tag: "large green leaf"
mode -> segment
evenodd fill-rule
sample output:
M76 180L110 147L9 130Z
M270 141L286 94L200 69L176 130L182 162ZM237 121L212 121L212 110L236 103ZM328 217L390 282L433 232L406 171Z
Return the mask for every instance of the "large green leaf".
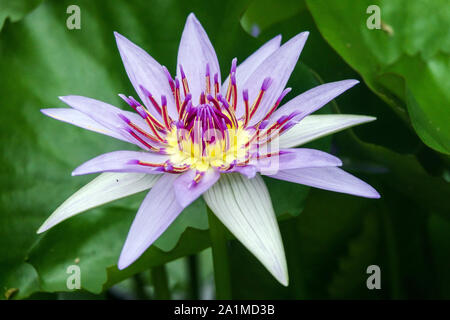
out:
M300 11L292 9L292 4L289 0L266 3L263 7L258 0L254 0L240 21L244 25L244 16L251 15L253 24L262 25L266 22L266 17L271 15L272 11L281 10L287 11L283 14L280 14L278 19L265 29L259 36L264 37L282 34L285 41L300 31L309 31L308 40L301 54L300 61L310 67L321 78L321 82L329 82L347 79L359 79L360 77L333 49L323 38L318 30L310 13L303 1L298 1L297 6ZM359 126L354 129L357 134L366 141L385 146L398 152L404 153L414 153L422 143L409 124L402 122L390 107L374 93L362 82L343 95L337 98L342 113L370 115L378 119L369 125ZM255 11L254 7L258 7L259 15L247 13Z
M40 4L44 0L0 0L0 31L4 24L5 20L9 18L12 22L16 22L23 18L27 14Z
M110 207L110 210L96 209L85 215L76 217L62 227L57 227L49 231L32 249L28 259L38 272L41 290L49 292L69 291L66 285L68 275L67 268L71 265L79 265L81 273L81 285L83 289L95 293L99 293L106 288L141 271L202 250L209 246L209 234L205 231L201 232L190 228L182 231L181 239L175 248L167 252L153 246L129 268L119 272L116 266L117 260L135 211L118 207Z
M300 11L306 7L304 1L292 0L279 1L263 0L259 0L257 1L252 1L241 18L241 24L245 31L257 38L263 30L264 31L272 25L295 15Z
M438 151L449 154L450 150L450 81L448 81L448 73L450 69L450 36L447 31L450 26L450 7L447 0L428 1L424 0L412 1L405 0L385 1L381 0L375 1L368 0L358 1L345 0L341 1L308 0L307 4L322 35L341 56L355 69L360 73L370 88L391 105L400 116L406 118L402 107L406 105L412 124L420 138L429 146ZM368 29L365 22L369 17L365 10L371 5L378 5L381 11L381 29Z

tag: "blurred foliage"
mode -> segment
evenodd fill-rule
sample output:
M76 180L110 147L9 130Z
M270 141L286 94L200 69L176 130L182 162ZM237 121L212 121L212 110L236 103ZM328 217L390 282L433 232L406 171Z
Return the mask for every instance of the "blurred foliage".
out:
M447 0L414 0L374 1L370 0L354 1L350 0L336 1L319 0L315 1L308 0L307 4L322 35L345 61L360 73L367 85L398 112L405 121L410 121L420 138L430 147L443 153L450 154L450 83L448 72L450 68L450 35L447 31L450 27L450 7ZM370 5L378 5L380 9L381 29L370 29L365 26L369 15L364 13Z
M6 0L0 0L0 31L3 26L6 19L10 19L10 21L15 22L19 21L24 16L32 10L44 0L18 0L14 1Z
M304 30L310 30L310 37L288 84L293 89L288 99L320 83L352 78L364 81L319 111L374 115L378 121L310 143L308 147L330 150L344 160L344 168L374 185L382 195L381 200L370 200L318 190L266 178L280 224L290 273L290 286L285 288L278 284L252 255L236 240L231 240L229 246L233 297L245 299L264 298L280 299L351 298L383 299L420 298L450 298L450 201L449 170L450 136L449 39L450 7L443 1L349 1L345 0L279 1L144 1L14 1L0 0L0 61L0 105L3 115L0 119L0 298L67 299L76 298L103 299L152 297L149 267L167 264L173 298L185 298L190 284L182 258L199 252L210 246L204 200L198 200L186 210L153 246L130 268L118 271L116 262L130 225L144 193L97 208L64 222L42 235L34 233L56 206L92 178L70 176L70 172L79 164L101 153L119 149L131 149L130 145L47 118L38 112L40 108L64 106L56 97L68 94L84 95L124 107L116 93L134 94L119 57L112 32L116 30L144 48L158 61L174 72L179 40L187 15L193 11L205 27L216 50L224 75L235 55L241 61L274 35L282 33L284 41ZM210 256L202 252L198 264L203 298L209 298L212 287ZM66 292L67 266L78 263L82 271L82 289L79 293ZM381 7L382 30L369 30L366 26L368 4L377 4ZM382 290L368 290L366 268L372 264L380 265L382 275ZM67 30L66 7L75 3L81 7L81 30Z

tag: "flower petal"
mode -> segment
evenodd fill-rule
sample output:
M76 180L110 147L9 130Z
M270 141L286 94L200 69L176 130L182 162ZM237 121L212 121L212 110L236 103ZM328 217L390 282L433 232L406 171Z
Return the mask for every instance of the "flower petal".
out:
M196 175L196 170L190 170L183 174L175 180L174 184L174 188L177 199L180 205L186 207L195 200L202 194L218 181L220 177L220 173L216 170L211 169L206 171L203 176L198 183L193 182Z
M275 111L268 121L272 123L279 119L280 117L285 115L288 116L295 112L299 112L299 114L292 119L299 121L311 113L319 109L333 99L360 82L356 80L342 80L344 81L339 81L320 85L303 93L292 99Z
M204 198L211 209L222 222L236 237L240 241L255 255L274 277L282 284L287 286L288 282L288 274L285 256L279 229L268 191L260 175L256 175L254 179L249 179L237 173L230 173L228 174L223 174L220 180L204 194Z
M91 118L101 125L121 135L130 142L137 145L143 149L147 150L148 148L130 136L126 131L122 129L125 124L123 120L117 115L122 114L129 118L135 124L142 128L146 128L146 123L138 114L131 112L125 111L104 102L86 97L73 95L69 96L63 96L58 98L62 101L73 108L83 113Z
M274 104L284 89L289 78L296 64L308 36L309 32L303 32L292 38L262 62L243 84L240 90L248 89L249 100L251 104L256 98L261 88L262 83L266 77L270 77L272 81L271 85L266 91L260 105L254 115L248 124L253 125L263 118L263 117ZM243 105L242 93L238 96L240 105Z
M342 166L342 161L338 158L325 152L319 150L303 148L299 148L297 149L285 149L281 150L281 155L274 160L279 162L279 170L284 170L300 168L322 167L337 166Z
M167 228L176 218L184 208L177 202L173 186L173 182L179 175L168 174L164 174L156 183L145 198L140 207L130 229L118 262L118 268L123 269L127 267L142 255L145 251Z
M75 169L72 173L73 176L89 174L101 172L138 172L152 174L156 174L161 173L161 167L155 167L138 164L136 160L139 160L143 162L159 165L164 164L165 161L169 160L169 156L166 155L148 152L126 151L116 151L104 154L103 154L84 163Z
M229 172L238 172L249 179L254 178L258 171L258 168L254 165L248 165L244 166L236 166L232 168Z
M57 120L61 121L92 131L113 137L117 139L129 142L127 138L115 131L109 129L101 125L85 114L77 110L70 108L51 108L47 109L41 109L40 111L44 114L48 116Z
M266 175L272 175L277 173L281 170L285 170L299 168L324 167L337 166L343 165L340 159L330 154L319 150L303 148L296 149L279 149L280 155L277 156L273 155L269 157L262 157L259 159L250 160L249 166L256 168L259 173ZM245 172L241 172L237 170L237 171L247 176Z
M297 146L319 138L345 129L356 125L376 120L376 118L374 117L358 115L333 114L329 115L310 115L306 117L300 122L284 133L283 133L279 139L279 148L289 148Z
M238 87L244 84L249 77L263 61L280 47L281 35L278 35L267 42L237 66L236 73L236 82ZM223 83L221 90L222 94L226 94L229 83L229 75ZM242 104L238 104L239 109L238 113L238 117L242 115L244 110Z
M304 168L285 170L280 171L274 175L270 175L271 178L279 179L327 190L349 194L369 198L380 198L379 193L372 187L363 181L337 167L321 167L316 168Z
M155 112L149 99L139 86L142 86L149 91L154 97L158 101L161 95L165 95L167 99L167 103L169 115L175 119L179 117L175 106L175 102L172 93L167 77L161 65L144 50L123 36L116 32L114 32L117 44L125 69L132 84L140 98L152 114L158 118L160 118L158 112Z
M42 225L36 233L44 232L61 222L71 217L87 210L101 205L148 189L152 187L158 179L159 175L151 175L140 173L103 173L94 179L75 193L59 206Z
M181 80L180 64L181 65L187 78L194 105L198 103L201 92L205 91L206 79L205 81L206 65L209 64L211 80L212 82L215 74L217 72L219 84L221 80L219 63L214 49L205 31L193 13L191 13L188 17L183 31L178 51L177 72L177 77Z

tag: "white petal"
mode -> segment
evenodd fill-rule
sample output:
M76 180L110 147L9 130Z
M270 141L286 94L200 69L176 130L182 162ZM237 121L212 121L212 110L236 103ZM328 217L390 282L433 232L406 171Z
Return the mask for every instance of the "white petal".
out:
M119 259L118 268L123 269L127 267L142 255L146 250L167 228L176 218L181 212L183 208L176 199L173 184L178 175L174 174L164 174L152 188L142 203L138 211L130 229Z
M168 155L150 152L128 151L114 151L112 152L106 153L89 160L77 167L72 173L73 176L104 172L134 172L156 174L160 173L160 167L148 166L142 165L137 163L136 160L154 164L161 165L169 159Z
M262 84L265 78L270 76L272 83L265 93L260 105L249 123L251 125L257 123L268 111L276 101L284 89L297 62L308 36L309 32L303 32L292 38L284 44L263 61L240 87L241 90L248 89L250 105L254 101L259 93ZM242 93L239 96L239 103L243 104Z
M181 174L174 182L174 188L177 199L180 205L186 207L195 200L215 183L219 180L220 174L217 170L211 169L205 172L203 176L198 183L194 183L194 179L197 173L195 170L189 170L185 173Z
M279 141L279 148L290 148L304 144L308 142L319 138L345 129L356 125L376 120L376 118L374 117L358 115L336 114L337 115L332 114L328 115L310 115L306 117L293 127L280 136Z
M299 114L292 119L299 121L305 117L323 106L333 99L360 82L356 80L344 80L323 84L315 87L299 95L287 102L273 113L269 120L272 124L282 116L288 116L294 112L299 112Z
M245 246L254 254L274 277L282 284L287 286L288 282L288 276L286 260L279 229L268 191L260 175L256 175L254 179L248 179L240 174L236 173L223 174L220 180L204 194L204 198L211 209L221 221L236 237Z
M122 128L125 124L123 120L119 118L119 114L124 115L141 128L146 128L146 123L137 113L125 111L118 108L107 103L94 99L82 96L70 95L72 96L63 96L58 98L62 101L73 108L85 114L101 125L121 135L130 142L135 144L148 151L148 148L125 132Z
M379 193L372 187L363 181L337 167L318 167L314 168L302 168L283 170L274 175L269 176L273 178L292 182L332 191L337 192L345 193L368 198L380 198Z
M144 93L140 87L141 84L146 89L154 96L155 100L159 102L161 95L165 95L167 99L167 103L169 115L175 119L177 118L177 113L173 96L167 77L163 70L161 65L144 50L123 36L116 32L114 34L116 38L117 45L128 76L140 98L152 113L159 119L159 116L153 107L149 99Z
M214 74L218 72L219 84L221 80L219 63L214 49L205 31L198 20L192 12L188 17L181 38L178 52L177 71L177 77L181 82L180 64L181 64L186 75L188 82L194 105L198 103L201 92L205 90L206 79L205 81L206 64L209 63L211 84L214 79Z
M151 188L158 179L160 175L151 175L139 173L103 173L75 193L56 209L52 214L39 229L36 233L41 233L49 229L59 223L75 215L90 209L101 205Z
M282 36L278 35L267 42L237 66L236 73L236 81L238 88L246 82L248 78L264 60L279 48ZM223 83L221 90L222 94L226 94L229 83L229 75ZM242 115L242 112L238 112L238 117ZM238 107L243 107L240 103Z
M342 161L338 158L332 155L327 153L320 150L311 149L303 148L291 148L289 149L284 149L280 150L282 153L279 157L274 157L276 161L279 161L279 170L285 170L299 168L317 167L338 166L342 166Z
M47 109L41 109L41 112L46 115L57 120L65 122L85 129L99 133L110 136L123 141L130 142L125 137L116 131L111 130L95 121L87 115L77 110L70 108L51 108Z

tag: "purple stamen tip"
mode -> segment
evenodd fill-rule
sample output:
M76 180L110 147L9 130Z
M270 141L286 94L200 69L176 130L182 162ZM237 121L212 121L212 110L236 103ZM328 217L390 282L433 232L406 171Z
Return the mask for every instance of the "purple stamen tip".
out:
M272 83L272 79L270 77L266 77L268 78L265 78L261 87L262 92L263 91L266 91L270 86Z
M236 80L235 73L234 73L232 74L231 75L231 81L232 85L236 85Z
M284 90L283 91L278 99L277 103L278 101L278 103L282 101L281 100L291 91L291 88L287 88Z
M164 169L167 171L172 171L173 169L173 165L169 163L166 163Z
M180 85L178 78L175 78L175 86L178 90L179 89Z
M140 161L136 159L131 159L133 160L129 160L126 164L131 165L136 165L140 163Z
M128 98L123 94L118 94L119 97L122 98L125 102L131 106L132 104Z
M229 105L227 101L225 101L227 100L223 98L222 95L219 94L217 97L218 100L227 108L229 108Z
M281 130L283 132L293 127L296 123L294 122L289 122L283 126Z
M277 121L278 125L279 124L283 123L287 118L288 120L288 116L284 115L280 117Z
M181 63L179 66L180 72L182 79L184 79L186 77L182 66Z
M130 101L133 105L137 107L138 106L140 106L140 104L134 97L130 96L128 97Z
M180 129L184 128L184 124L183 121L176 121L175 123L177 128Z
M187 106L186 107L186 112L189 113L193 107L192 108L192 103L189 99Z
M143 107L140 106L136 108L136 110L143 119L146 119L147 118L147 114L143 108Z
M205 74L208 78L210 75L210 67L208 62L206 65L206 74Z
M139 85L139 87L144 94L145 95L148 97L151 97L152 95L146 88L141 85Z
M232 74L236 72L237 66L237 58L233 58L232 60L232 64L230 72Z
M127 117L122 114L119 113L118 115L125 123L129 124L131 122Z
M246 89L244 90L243 91L243 97L244 101L248 101L249 97L248 96L248 90Z
M268 124L269 121L267 120L265 120L261 122L259 126L260 129L264 129Z
M302 113L301 111L295 111L291 113L288 117L289 121L290 120L294 118Z
M162 106L166 106L167 104L167 99L165 95L162 95L161 98L161 102Z
M188 93L185 98L186 103L187 102L191 100L192 96L192 94L190 93Z
M173 81L173 80L171 76L169 71L168 70L165 66L162 66L163 71L167 77L170 83L171 82Z
M119 127L128 133L130 134L134 131L130 130L132 129L126 126L121 126Z
M219 82L218 77L218 73L215 73L214 78L214 82L217 83Z

